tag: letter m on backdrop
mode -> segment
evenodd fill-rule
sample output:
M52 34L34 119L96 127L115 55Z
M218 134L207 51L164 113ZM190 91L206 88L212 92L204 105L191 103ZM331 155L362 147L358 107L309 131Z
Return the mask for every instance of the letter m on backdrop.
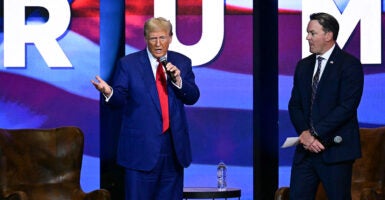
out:
M382 41L381 36L381 11L382 9L380 0L313 0L302 0L302 57L309 55L308 46L306 39L306 30L310 14L317 12L324 12L332 15L339 21L340 28L337 42L342 49L359 22L360 24L360 48L361 62L364 64L381 64L381 45Z

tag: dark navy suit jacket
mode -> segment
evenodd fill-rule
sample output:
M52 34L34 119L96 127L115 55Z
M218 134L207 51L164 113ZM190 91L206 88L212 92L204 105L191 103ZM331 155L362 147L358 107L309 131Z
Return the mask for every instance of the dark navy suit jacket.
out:
M126 168L138 170L151 170L155 165L159 158L161 147L162 121L161 109L154 76L146 49L135 53L127 55L118 61L117 69L114 76L112 85L113 89L113 94L111 98L108 102L111 106L120 106L123 110L122 124L118 142L117 163ZM170 129L173 138L176 155L181 166L186 167L190 164L192 159L188 126L184 106L193 104L199 99L200 93L195 81L195 77L192 71L191 60L187 57L183 55L172 51L168 51L167 56L168 61L178 67L181 71L182 83L182 88L178 89L168 80L167 87L169 99Z
M315 130L318 134L321 142L330 143L336 135L342 137L342 143L328 146L322 154L324 162L333 163L342 161L353 160L361 156L361 149L359 135L359 126L357 116L357 111L362 95L364 78L362 66L359 60L343 51L336 45L327 63L318 86L312 112L312 118ZM311 88L313 72L317 55L313 54L298 62L294 77L294 83L291 98L289 102L289 109L290 117L298 135L302 133L302 131L310 129L310 124ZM306 151L302 145L297 145L293 163L298 163L306 156Z

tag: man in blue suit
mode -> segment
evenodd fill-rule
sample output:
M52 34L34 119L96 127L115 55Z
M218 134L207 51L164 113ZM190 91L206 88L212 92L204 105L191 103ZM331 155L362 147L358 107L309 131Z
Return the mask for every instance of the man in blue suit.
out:
M114 107L118 106L123 109L122 125L118 144L117 163L125 168L125 184L126 200L142 200L163 199L176 200L182 199L184 167L188 167L192 161L188 126L184 106L196 103L199 98L200 93L195 81L191 60L182 54L168 50L173 35L171 22L160 17L147 20L144 26L144 35L147 46L144 50L127 55L119 60L117 64L117 69L111 86L98 76L92 82L96 89L106 97L106 103ZM160 59L167 60L162 67ZM157 85L157 82L161 83L164 77L164 85ZM167 98L163 102L161 98Z
M359 134L359 126L357 116L357 111L362 95L364 78L362 66L359 60L345 52L336 44L339 28L337 20L331 15L324 13L315 13L310 16L310 20L307 27L307 38L311 55L299 61L296 67L291 97L289 103L289 112L292 123L299 137L299 144L296 148L292 167L290 185L290 200L309 200L314 199L318 184L322 183L329 200L346 200L351 199L351 187L352 165L355 159L361 157L361 150Z

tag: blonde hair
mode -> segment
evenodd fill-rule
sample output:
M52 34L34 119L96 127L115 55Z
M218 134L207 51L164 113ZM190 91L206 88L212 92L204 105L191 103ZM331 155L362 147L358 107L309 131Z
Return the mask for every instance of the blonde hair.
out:
M144 35L147 39L147 37L151 31L152 32L158 30L168 31L169 32L169 36L172 36L173 34L172 29L172 25L169 20L166 19L162 17L159 17L155 18L151 18L146 21L144 25Z

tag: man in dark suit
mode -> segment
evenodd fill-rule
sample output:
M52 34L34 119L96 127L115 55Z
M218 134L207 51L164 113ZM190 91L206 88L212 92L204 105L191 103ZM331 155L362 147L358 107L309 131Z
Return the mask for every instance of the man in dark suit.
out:
M98 76L92 82L96 89L103 93L108 105L122 107L123 111L122 125L118 143L117 162L125 168L125 182L126 200L141 200L164 199L177 200L182 199L183 189L183 168L189 166L192 159L188 128L184 105L191 105L197 102L200 93L195 81L191 60L182 54L168 50L173 35L171 22L161 17L147 20L144 26L144 35L147 46L144 50L127 55L119 60L112 86L108 84ZM167 58L167 64L162 68L160 58Z
M289 112L292 123L299 136L299 144L296 148L292 167L290 185L290 200L307 200L314 199L318 184L322 183L330 200L344 200L351 199L351 187L352 165L355 159L361 157L361 149L359 135L359 126L357 116L357 111L362 95L364 78L362 66L359 60L345 52L336 44L339 28L337 20L331 15L324 13L315 13L310 16L310 20L307 27L307 38L311 55L299 61L296 67L291 97L289 103Z

